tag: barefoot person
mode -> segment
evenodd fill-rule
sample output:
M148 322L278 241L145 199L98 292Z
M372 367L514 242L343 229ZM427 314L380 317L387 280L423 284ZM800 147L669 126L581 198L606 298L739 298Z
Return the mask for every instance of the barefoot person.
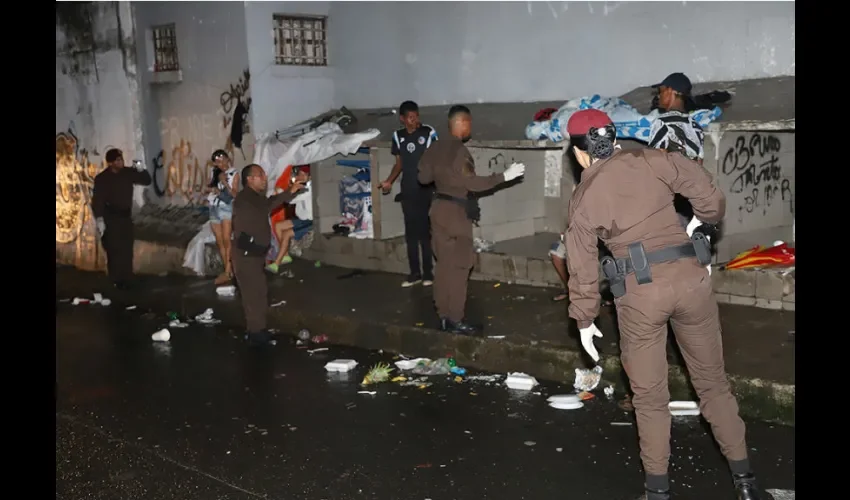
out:
M224 271L215 281L215 285L223 285L233 278L230 255L231 247L232 217L233 211L232 204L240 186L240 179L227 154L224 150L219 149L213 153L211 159L215 166L212 183L216 194L211 200L210 213L211 228L224 265Z
M275 274L279 272L280 264L288 264L292 262L292 257L288 254L292 240L300 240L312 227L312 194L310 190L310 182L309 165L301 167L293 167L295 183L303 184L305 189L298 193L289 203L295 207L295 216L291 219L281 220L274 224L274 231L279 243L279 249L275 261L266 266L267 270Z

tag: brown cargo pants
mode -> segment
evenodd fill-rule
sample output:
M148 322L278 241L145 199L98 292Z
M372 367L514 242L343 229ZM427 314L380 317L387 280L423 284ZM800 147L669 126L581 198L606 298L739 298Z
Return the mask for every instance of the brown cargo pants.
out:
M646 474L667 475L670 453L671 416L668 406L669 402L667 350L667 321L671 323L694 387L698 395L701 413L710 424L724 456L729 460L742 460L747 458L745 439L745 425L738 413L738 406L725 372L718 307L708 272L693 258L652 266L653 283L638 285L632 274L626 280L626 294L616 300L621 346L621 359L631 385L637 421L642 463Z
M474 248L472 239L461 237L453 237L448 235L435 226L435 230L432 239L436 260L434 284L434 296L435 304L439 317L454 322L459 322L464 319L469 277L474 261Z
M260 333L265 331L267 327L268 297L267 279L264 271L265 257L259 257L239 255L239 250L234 248L234 253L231 257L234 272L238 285L246 322L246 331L254 333Z

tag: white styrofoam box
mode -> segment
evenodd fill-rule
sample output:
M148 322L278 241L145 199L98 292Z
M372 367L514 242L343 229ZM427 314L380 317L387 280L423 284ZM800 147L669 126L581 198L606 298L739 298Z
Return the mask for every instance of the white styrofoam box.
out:
M521 390L530 390L538 384L537 380L533 377L524 373L517 372L515 373L508 373L505 383L510 389Z
M325 370L332 372L347 372L356 367L358 363L354 360L348 359L337 359L327 363L325 366Z

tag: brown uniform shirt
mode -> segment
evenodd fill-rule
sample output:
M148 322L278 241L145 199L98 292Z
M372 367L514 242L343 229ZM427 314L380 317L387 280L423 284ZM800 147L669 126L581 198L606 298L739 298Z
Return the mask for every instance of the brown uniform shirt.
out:
M296 196L288 191L268 197L246 186L242 191L239 192L233 202L232 230L235 240L243 232L254 238L254 243L261 246L269 246L271 239L270 212L287 203Z
M612 157L597 162L582 172L581 181L572 196L569 208L569 225L565 236L569 276L568 287L570 297L569 316L577 321L579 328L587 328L597 317L600 301L597 238L602 239L615 258L627 257L627 245L642 241L647 252L686 243L689 239L674 209L673 202L675 193L685 196L692 204L695 215L700 221L713 224L721 221L725 215L726 201L724 194L712 184L711 176L704 168L680 154L650 149L617 151Z
M146 186L151 184L152 178L147 171L139 171L131 167L125 167L114 173L109 167L95 176L92 199L92 210L95 218L114 216L129 216L132 207L133 197L133 185L140 185Z
M474 160L462 141L454 137L445 140L436 141L423 155L418 166L418 181L424 185L435 183L436 193L441 193L465 200L469 192L478 192L490 189L505 181L503 173L486 176L476 176ZM437 198L434 202L431 211L432 224L439 227L445 235L452 237L467 237L472 240L472 223L467 217L466 210L461 204Z

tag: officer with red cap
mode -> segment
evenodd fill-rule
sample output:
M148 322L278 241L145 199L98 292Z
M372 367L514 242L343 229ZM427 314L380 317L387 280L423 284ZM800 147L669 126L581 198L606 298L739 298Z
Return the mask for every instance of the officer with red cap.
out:
M706 262L711 256L707 239L697 231L691 238L679 222L672 200L677 192L690 200L697 220L716 225L725 215L726 197L713 184L706 170L681 154L656 149L618 150L615 127L609 117L598 109L580 110L571 116L566 127L572 149L583 170L569 207L569 224L565 234L568 263L569 316L577 321L583 347L596 363L599 358L592 339L603 335L594 324L600 304L597 239L601 239L614 256L601 258L602 267L616 302L620 334L621 360L631 385L640 441L641 457L646 477L644 500L669 500L670 415L666 349L668 320L672 326L700 401L701 413L711 425L724 456L728 459L738 500L757 500L769 497L759 491L749 463L744 426L725 371L718 308Z

